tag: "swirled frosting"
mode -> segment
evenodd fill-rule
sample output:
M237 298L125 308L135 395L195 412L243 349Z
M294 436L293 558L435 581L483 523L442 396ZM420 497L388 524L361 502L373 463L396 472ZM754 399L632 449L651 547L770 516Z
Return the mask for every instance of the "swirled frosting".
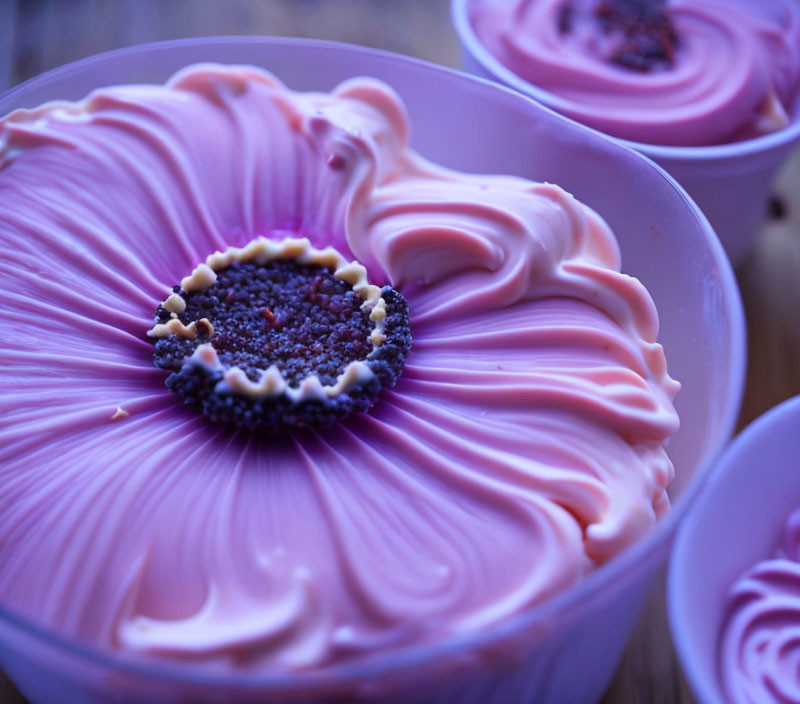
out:
M641 536L668 508L666 489L674 471L662 445L679 423L671 401L679 385L668 377L653 301L638 280L621 273L618 245L603 219L555 185L448 171L410 151L405 107L387 85L356 78L327 93L293 93L267 73L251 67L203 65L184 69L165 85L101 88L81 103L56 103L13 113L0 121L0 332L4 362L0 367L0 603L65 634L102 648L219 668L311 669L484 628L567 588ZM370 281L400 288L409 303L414 343L401 380L366 414L355 414L331 432L298 434L271 441L217 427L177 402L152 364L152 312L172 286L215 251L291 234L366 265Z
M800 4L795 0L668 0L666 9L672 19L679 40L673 63L669 68L642 73L622 67L605 59L607 39L591 15L599 0L475 0L469 17L477 36L491 54L517 75L553 95L556 109L584 123L618 137L654 144L695 146L717 144L751 138L786 126L798 108L796 104L800 87ZM574 7L569 32L559 20L565 7Z
M749 570L735 583L730 592L725 623L721 632L719 659L720 676L729 701L735 704L800 704L800 510L796 510L790 517L779 547L774 558L761 561Z

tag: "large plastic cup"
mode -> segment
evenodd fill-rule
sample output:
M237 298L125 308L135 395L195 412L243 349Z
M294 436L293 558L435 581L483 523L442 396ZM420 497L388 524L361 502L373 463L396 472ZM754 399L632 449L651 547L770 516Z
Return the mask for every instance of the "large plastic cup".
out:
M765 213L770 187L780 166L800 140L800 105L797 105L792 123L784 129L761 137L728 144L697 147L665 146L627 140L618 140L649 157L665 169L679 182L705 213L734 265L740 263L750 251ZM469 20L470 7L480 0L451 0L452 20L461 43L465 69L474 75L490 79L512 88L559 112L564 111L564 101L558 96L520 77L495 58L478 39Z
M728 592L736 580L748 569L760 561L774 556L775 549L790 514L800 506L800 487L797 459L800 454L800 397L795 397L772 409L739 435L714 469L707 487L679 531L671 561L668 584L669 617L675 644L685 672L696 697L701 704L723 704L726 700L717 673L718 640L724 620Z
M370 74L391 83L408 105L414 146L424 154L451 167L476 172L506 173L558 183L604 215L620 240L625 271L639 277L649 289L661 314L661 335L672 375L684 384L676 403L683 424L667 448L678 473L671 491L675 509L644 538L579 584L530 610L493 627L363 663L332 667L322 674L276 676L267 672L243 671L240 676L203 675L175 664L134 661L76 644L18 617L0 603L0 663L32 702L176 702L303 701L478 702L482 704L535 701L539 703L592 702L599 698L610 680L652 580L668 554L674 529L699 491L709 464L732 433L744 380L745 350L743 310L730 266L705 217L668 175L637 153L561 117L511 90L434 65L374 50L315 41L244 37L196 39L129 48L80 61L35 78L0 97L0 113L56 98L77 99L99 85L134 82L160 82L185 65L199 61L257 64L270 70L295 89L328 89L353 75Z

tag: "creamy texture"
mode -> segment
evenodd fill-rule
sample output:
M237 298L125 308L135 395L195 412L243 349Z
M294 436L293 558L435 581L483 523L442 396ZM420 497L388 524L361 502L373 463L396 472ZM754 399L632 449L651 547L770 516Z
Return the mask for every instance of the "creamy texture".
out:
M581 122L621 138L662 145L709 145L751 138L784 127L796 111L800 79L800 1L791 0L669 0L667 4L680 40L672 67L643 74L606 61L606 41L591 15L598 0L475 0L469 17L476 34L491 54L517 75L553 95L553 107ZM559 31L559 15L566 4L576 8L571 32Z
M791 515L775 557L758 563L744 574L731 588L725 621L720 638L719 668L721 680L729 701L733 704L800 704L800 509Z
M604 220L556 186L507 177L459 174L433 165L409 149L406 110L388 86L365 78L346 82L330 93L291 93L273 77L255 68L206 65L185 69L166 85L99 89L81 104L60 103L14 113L0 122L0 334L5 362L0 367L0 602L50 628L98 647L221 670L317 668L480 629L511 616L568 587L641 536L669 509L666 488L674 473L662 444L678 427L672 399L679 385L668 377L653 302L639 281L621 273L618 246ZM366 414L356 414L327 434L310 433L268 441L223 430L177 402L152 362L151 314L170 286L216 250L245 245L259 235L281 240L288 235L307 237L317 249L329 246L366 266L371 283L398 287L410 304L413 346L400 381ZM117 406L131 415L112 422Z

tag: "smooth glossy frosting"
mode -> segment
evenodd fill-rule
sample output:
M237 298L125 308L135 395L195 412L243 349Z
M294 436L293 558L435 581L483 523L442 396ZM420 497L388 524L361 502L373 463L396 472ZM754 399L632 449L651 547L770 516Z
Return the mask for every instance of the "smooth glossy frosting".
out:
M668 0L667 5L680 41L672 67L643 74L611 63L601 54L606 42L591 15L599 0L475 0L469 18L481 43L511 71L554 96L553 107L573 118L615 136L642 142L666 145L710 145L751 138L784 127L796 112L800 78L800 3L796 0ZM567 4L575 8L572 30L565 33L559 29L559 15Z
M80 104L56 103L13 113L0 122L0 332L4 362L0 367L0 603L69 636L102 648L226 670L316 668L484 628L567 588L644 534L669 507L665 490L674 473L663 445L679 424L671 401L679 386L667 374L654 304L639 281L621 273L618 245L604 220L555 185L453 172L430 163L409 149L405 107L387 85L356 78L327 93L292 93L269 74L251 67L204 65L187 68L165 85L99 89ZM398 287L410 303L413 344L403 376L368 414L356 414L330 432L303 434L270 441L223 430L177 402L152 362L152 312L178 281L216 250L289 235L308 237L316 248L330 246L367 267L370 283Z
M791 515L774 558L761 561L749 570L735 583L730 592L725 620L720 639L720 677L731 704L800 704L800 509Z

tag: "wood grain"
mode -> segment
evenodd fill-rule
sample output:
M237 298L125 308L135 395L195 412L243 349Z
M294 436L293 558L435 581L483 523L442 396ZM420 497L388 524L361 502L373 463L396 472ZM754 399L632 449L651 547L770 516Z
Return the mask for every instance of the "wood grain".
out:
M228 0L209 0L0 0L0 88L7 76L12 85L48 69L91 54L141 42L211 34L265 34L325 38L383 48L460 68L460 51L449 21L448 0ZM784 173L779 186L786 208L786 217L766 224L754 252L737 272L749 322L749 374L741 416L742 426L788 396L800 394L800 163L799 153ZM666 618L663 578L651 597L603 704L689 704L693 701L672 651ZM0 704L24 704L24 700L0 673Z

